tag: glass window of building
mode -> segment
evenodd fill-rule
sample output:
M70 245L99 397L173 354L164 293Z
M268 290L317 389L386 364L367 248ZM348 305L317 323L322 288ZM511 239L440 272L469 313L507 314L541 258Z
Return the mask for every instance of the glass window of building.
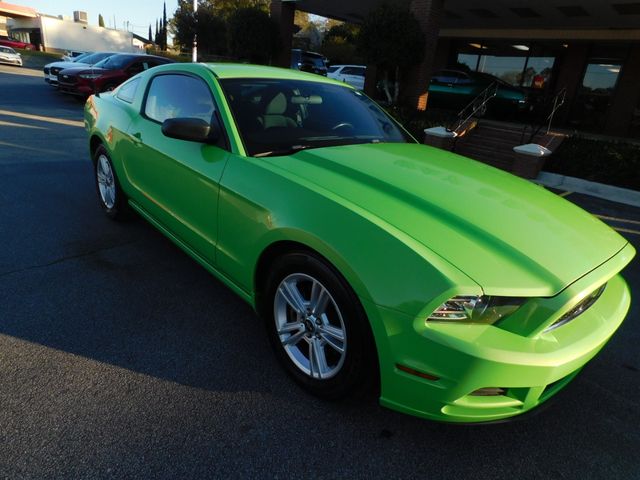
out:
M512 85L520 85L526 60L525 56L500 56L482 55L479 62L478 71L492 75Z
M546 87L551 78L555 59L554 57L529 57L525 70L522 77L522 86L540 89Z
M583 80L582 88L583 93L602 94L610 95L615 88L621 68L620 63L590 63L587 67Z

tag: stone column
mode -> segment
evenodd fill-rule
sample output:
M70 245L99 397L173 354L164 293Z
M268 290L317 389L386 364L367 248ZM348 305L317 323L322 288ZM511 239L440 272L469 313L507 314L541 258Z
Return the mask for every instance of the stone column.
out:
M630 125L634 114L634 110L639 106L640 96L640 45L636 44L631 47L630 53L622 68L618 82L607 116L607 120L604 133L617 136L624 136L628 134Z
M566 123L569 118L571 107L578 92L582 82L589 51L589 45L584 43L574 43L569 45L565 50L564 55L558 59L560 63L555 84L557 92L564 87L568 88L565 106L560 110L554 125L560 125Z
M273 65L288 68L290 67L291 59L291 51L294 23L295 5L295 1L272 0L270 6L270 15L277 23L279 27L281 43L280 51L276 55L273 60Z
M366 69L365 78L364 90L365 94L370 97L375 98L377 94L377 66L374 64L368 64Z
M412 68L404 82L404 92L403 96L406 103L415 107L419 110L425 110L427 106L428 88L434 66L439 33L443 12L444 0L411 0L410 9L418 20L424 34L426 43L423 57L417 65Z

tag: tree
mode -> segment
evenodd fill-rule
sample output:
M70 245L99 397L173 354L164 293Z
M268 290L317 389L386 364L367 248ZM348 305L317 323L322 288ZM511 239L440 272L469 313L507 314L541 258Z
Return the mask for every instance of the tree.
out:
M269 11L270 0L201 0L199 4L204 4L213 9L216 14L221 15L227 22L237 10L249 8L255 8L268 13Z
M159 28L158 19L156 19L155 31L154 42L157 45L159 45Z
M353 24L337 22L325 33L320 50L323 55L329 59L332 64L359 64L364 62L359 54L356 47L356 39L359 33L359 26Z
M149 42L153 42L152 31L151 24L149 24L148 37Z
M161 35L161 49L166 51L167 47L167 25L166 4L166 0L163 4L163 19Z
M99 14L98 23L99 27L100 27L104 28L105 26L104 19L102 15L103 14Z
M200 2L198 7L197 18L198 48L199 52L206 54L227 54L227 47L226 26L224 21L221 16L217 13L211 4L207 2ZM178 46L181 50L190 50L192 46L194 35L196 31L196 20L193 10L193 4L191 0L179 0L178 5L173 17L169 22L169 27L173 35L173 39L174 45Z
M309 17L309 13L296 9L294 16L294 34L304 29L311 23Z
M365 19L357 39L358 49L368 63L376 65L383 74L385 92L390 102L397 103L399 95L399 77L423 57L425 45L425 38L418 21L408 9L395 5L383 4L370 12ZM393 72L395 87L393 97L389 90L389 72Z
M268 63L275 54L280 46L279 32L277 24L260 6L241 8L232 13L229 19L229 44L232 55L240 59L248 60L253 63Z

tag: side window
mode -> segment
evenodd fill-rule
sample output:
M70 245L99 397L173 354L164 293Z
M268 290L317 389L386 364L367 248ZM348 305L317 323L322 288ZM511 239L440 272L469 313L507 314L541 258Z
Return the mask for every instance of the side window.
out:
M200 118L210 123L215 110L213 99L208 85L201 79L186 75L176 74L163 74L153 78L150 85L144 109L145 115L150 119L161 123L170 118Z
M360 67L344 67L341 73L348 75L364 76L365 72L364 68Z
M136 61L127 68L128 75L129 74L133 76L147 69L148 68L147 63L148 62L140 61Z
M119 99L124 101L128 103L132 103L136 93L138 86L140 82L140 78L137 78L124 84L119 88L116 95Z

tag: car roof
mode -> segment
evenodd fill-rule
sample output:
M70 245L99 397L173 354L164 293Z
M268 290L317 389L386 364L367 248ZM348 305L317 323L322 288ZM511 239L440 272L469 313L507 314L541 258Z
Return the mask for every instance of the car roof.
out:
M321 83L344 84L320 75L315 74L292 69L274 67L258 65L230 63L208 63L202 64L207 68L217 77L221 79L234 78L251 78L274 79L283 79L298 80L315 81Z

